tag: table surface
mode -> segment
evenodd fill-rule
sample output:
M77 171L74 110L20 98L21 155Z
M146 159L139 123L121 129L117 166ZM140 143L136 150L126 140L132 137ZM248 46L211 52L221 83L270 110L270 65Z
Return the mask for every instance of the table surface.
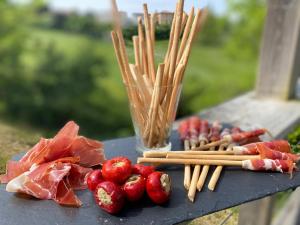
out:
M104 224L108 225L123 224L137 225L148 224L163 225L173 224L199 217L273 194L300 186L300 172L295 172L292 180L287 174L263 172L244 171L238 168L225 168L214 193L207 189L207 181L205 187L202 192L198 193L193 204L188 200L183 185L183 166L165 166L158 169L166 171L171 176L172 182L172 193L170 201L166 205L158 206L152 203L146 198L139 203L127 203L126 208L117 216L110 215L99 209L94 202L92 194L88 190L76 192L84 205L80 208L72 208L59 206L54 201L38 200L5 192L5 185L0 185L0 212L1 224L6 225L15 225L19 224L26 225L87 225ZM103 142L105 146L105 151L107 158L122 155L129 157L134 163L138 155L135 149L135 138L125 138ZM177 134L174 132L171 139L173 144L172 149L181 149L182 147ZM214 169L210 169L210 174L213 170Z

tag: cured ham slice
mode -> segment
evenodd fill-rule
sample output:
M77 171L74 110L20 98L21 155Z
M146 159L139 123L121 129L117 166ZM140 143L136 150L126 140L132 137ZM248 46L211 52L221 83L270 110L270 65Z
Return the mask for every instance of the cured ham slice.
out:
M202 120L201 122L199 134L199 139L200 143L202 141L208 142L209 128L209 124L207 120Z
M196 145L198 142L198 137L200 129L201 123L201 122L200 118L195 116L196 117L191 117L189 120L189 129L190 141L192 145Z
M78 135L79 127L74 121L70 121L61 129L53 139L47 139L43 138L30 150L18 161L8 161L6 169L6 175L1 176L0 179L1 183L6 183L23 173L27 171L34 165L39 165L56 160L60 158L67 157L71 157L78 156L80 159L79 164L80 164L86 167L90 167L101 164L105 159L102 143L98 141L89 139Z
M292 151L291 147L288 141L284 140L276 140L269 142L265 142L265 145L270 148L272 149L280 152L291 153Z
M35 158L43 149L47 147L51 140L52 139L49 139L41 138L39 142L30 150L20 159L20 162L33 162Z
M79 207L83 204L82 203L75 194L74 192L64 180L63 180L58 184L57 189L57 190L55 198L53 200L59 204L69 206Z
M79 207L81 203L77 196L75 195L74 190L87 189L86 178L87 174L93 169L87 168L101 164L106 159L103 150L103 144L98 141L86 138L82 136L78 136L79 127L75 122L70 121L60 130L54 138L50 139L42 139L18 161L7 161L7 173L0 177L1 183L7 183L6 190L10 192L21 192L35 197L39 199L51 199L62 205Z
M1 183L7 183L12 179L25 172L29 170L31 166L35 163L35 159L41 152L49 143L51 139L47 139L41 138L39 142L30 150L18 161L15 161L9 160L6 165L6 173L5 175L1 175L0 178Z
M188 140L189 138L189 121L187 120L183 120L185 121L180 122L178 129L178 130L180 137L181 140Z
M246 160L242 161L242 167L245 169L257 171L275 171L283 173L283 172L287 172L291 174L295 167L295 165L292 160L281 160L263 159L257 159L253 160Z
M221 133L220 135L222 139L226 136L229 135L230 135L231 132L230 129L226 128L224 128Z
M104 161L105 160L105 156L103 150L103 145L101 142L83 137L84 136L77 136L73 141L70 147L70 151L72 156L78 156L80 159L80 164L86 167L90 167L98 165Z
M214 121L216 122L213 122L210 132L208 139L209 137L209 141L213 142L216 141L220 140L221 136L220 137L220 132L222 128L222 127L218 121Z
M224 139L231 143L233 142L241 144L249 143L249 141L253 141L253 138L256 138L260 136L261 135L263 135L268 132L267 131L266 129L258 129L250 131L246 131L235 133L233 133L229 135L224 136Z
M260 142L262 140L257 136L253 136L255 137L245 138L247 139L243 139L237 144L247 144L256 142ZM242 128L237 127L233 127L231 130L232 135L233 134L236 134L246 132L241 129Z
M243 132L243 130L239 127L233 127L231 130L232 135L233 134L237 134Z
M273 141L267 142L263 142L253 143L242 146L237 146L233 147L235 154L244 155L252 155L259 154L258 144L266 147L276 151L287 153L291 153L291 148L289 143L285 140L275 140Z
M39 164L52 161L63 157L67 157L72 156L72 154L70 150L70 147L74 140L77 136L78 135L79 127L75 122L71 121L70 121L62 128L52 140L50 140L46 146L38 152L40 154L35 155L35 156L32 160L34 163Z
M87 185L86 180L87 176L86 176L92 169L84 167L81 166L76 164L72 164L71 170L65 180L66 180L66 183L74 190L83 190L87 188Z
M39 199L52 199L60 204L65 205L74 206L78 207L82 204L75 194L73 190L86 188L85 176L93 169L82 167L74 163L80 162L78 157L67 157L69 158L64 158L37 166L32 166L29 171L25 172L12 180L7 184L6 189L9 192L21 192L35 197Z
M286 160L292 160L294 162L298 162L300 157L299 155L294 154L290 153L286 153L274 150L271 149L262 144L257 144L259 153L260 153L261 158L275 159Z

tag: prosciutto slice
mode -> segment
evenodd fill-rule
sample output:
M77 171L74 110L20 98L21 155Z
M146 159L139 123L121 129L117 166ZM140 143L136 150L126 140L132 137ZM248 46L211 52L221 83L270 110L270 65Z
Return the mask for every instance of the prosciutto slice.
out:
M105 160L105 156L103 150L103 145L101 142L83 137L84 136L77 136L73 141L71 145L69 150L70 150L72 156L78 156L80 159L80 164L87 167L90 167L98 165L104 161Z
M271 149L262 144L257 144L258 146L258 150L260 154L261 158L275 159L286 160L292 160L294 162L298 162L300 157L300 156L295 154L282 152L274 150Z
M202 141L208 142L209 128L209 124L207 120L202 120L201 122L199 134L199 139L200 143Z
M229 135L224 136L224 139L232 143L232 142L236 143L243 144L249 143L260 139L257 138L261 135L263 135L268 131L265 129L257 129L255 130L249 131L245 131L233 133Z
M231 130L232 135L233 134L237 134L243 132L243 130L239 127L233 127Z
M79 127L74 121L70 121L61 129L53 139L49 139L41 138L39 142L30 150L18 161L8 161L6 169L6 175L2 175L0 178L1 183L6 183L23 173L27 171L34 165L39 165L56 160L60 158L67 157L71 157L78 156L80 159L79 164L86 167L90 167L101 164L105 159L103 148L103 144L98 141L89 139L82 136L78 136Z
M0 176L0 182L7 183L6 190L9 192L19 192L27 194L39 199L51 199L62 205L79 207L82 203L75 194L73 190L81 190L87 188L86 179L87 174L92 170L90 167L98 165L104 162L105 158L103 150L103 144L98 141L86 138L82 136L78 136L79 126L74 122L70 120L57 134L54 138L50 139L41 138L39 142L18 161L8 161L5 175Z
M260 146L273 150L286 153L291 153L291 148L289 143L285 140L273 140L275 141L265 142L261 142L253 143L242 146L237 146L233 147L235 154L244 155L253 155L258 154L260 153L258 147L258 145L262 145Z
M214 121L216 122L213 122L209 135L209 141L214 142L220 140L221 138L220 134L222 127L218 121Z
M74 163L80 162L78 157L70 157L36 166L32 166L29 171L25 172L12 180L7 184L6 189L9 192L21 192L35 197L39 199L52 199L60 204L64 205L75 206L77 207L81 205L81 201L78 199L73 190L79 189L86 188L85 176L93 169L82 167Z
M182 120L184 121L180 122L178 129L178 134L179 132L180 138L181 140L185 140L189 139L189 121L187 120Z
M242 166L244 169L258 171L275 171L283 173L283 172L287 172L291 174L295 167L295 165L292 160L281 160L263 159L257 159L253 160L246 160L242 161Z
M201 121L199 117L194 116L189 119L189 128L190 140L192 145L197 145L198 141L198 137L200 129L201 123Z
M231 133L230 129L226 128L224 128L221 133L220 135L222 140L225 136L231 135L229 134Z

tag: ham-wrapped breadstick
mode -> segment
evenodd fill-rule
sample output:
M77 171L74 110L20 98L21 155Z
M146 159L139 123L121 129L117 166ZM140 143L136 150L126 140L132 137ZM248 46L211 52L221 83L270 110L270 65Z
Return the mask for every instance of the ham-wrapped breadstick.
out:
M244 131L240 128L238 127L233 127L231 130L231 134L235 134L243 132Z
M201 125L201 121L199 117L195 116L189 118L189 126L190 142L193 150L199 142L198 137Z
M184 148L185 150L189 150L190 148L190 143L189 138L190 140L189 128L189 124L190 126L189 120L183 120L179 125L178 130L180 137L180 138L184 143ZM188 190L190 186L191 178L191 169L190 165L185 165L184 170L184 187Z
M224 166L217 166L214 171L212 175L208 184L208 188L209 190L214 191L215 188L221 174L223 167ZM220 138L222 138L227 135L230 135L231 132L235 132L236 133L241 131L240 128L236 127L231 130L227 128L223 129L223 130L220 135ZM226 147L226 151L231 151L232 147L233 144L228 145L227 143L224 143L219 146L219 151L223 151Z
M259 137L260 135L264 135L265 133L269 133L267 129L255 129L257 130L247 131L243 131L243 132L226 135L224 135L222 139L218 141L207 144L205 146L201 146L197 148L199 150L208 149L215 146L218 146L225 143L229 144L230 143L240 143L238 144L245 143L249 143L250 140L255 137Z
M270 149L270 148L261 143L258 143L257 145L259 154L262 159L272 159L287 160L291 160L294 162L298 162L300 158L300 156L295 154L282 152Z
M236 133L232 133L231 135L224 136L224 139L228 140L228 142L233 142L240 143L240 142L248 140L250 138L257 137L261 135L263 135L268 131L265 129L258 129L250 131L245 131Z
M246 144L255 142L259 142L262 140L257 136L253 137L251 137L247 139L243 140L239 143L237 144ZM236 134L244 132L241 128L237 127L233 127L231 130L232 135L233 134Z
M195 165L191 181L191 184L188 193L188 197L193 203L195 196L197 187L197 183L199 178L201 167L200 165ZM198 139L200 143L200 146L205 145L203 144L208 143L209 128L209 124L208 121L204 120L201 120L200 126L199 129L199 135ZM207 169L203 168L203 171Z
M231 131L230 133L230 129L226 128L224 128L221 133L220 136L222 140L224 137L224 136L229 135L230 135Z
M283 173L283 172L287 172L291 174L296 167L295 163L291 160L283 160L261 159L253 159L238 161L222 160L200 159L196 159L190 158L192 159L172 158L138 158L138 163L149 163L172 164L186 164L203 165L207 165L228 166L241 167L244 169L256 171L275 171Z
M291 174L295 167L295 163L291 160L281 160L263 159L256 159L252 160L246 160L242 161L242 168L250 170L259 171L275 171L283 173L283 172L287 172Z
M210 130L209 136L208 137L210 142L212 142L217 141L221 139L220 132L222 128L222 127L218 121L215 121L215 123L214 121Z
M182 121L179 125L178 130L178 131L181 140L184 141L189 139L189 121L187 120Z
M199 117L194 116L189 119L189 128L191 147L193 149L195 149L197 144L199 143L198 138L200 130L201 125L201 121ZM193 177L198 176L199 176L200 168L197 168L197 166L195 166L192 178L190 178L190 184L188 188L188 196L192 195L189 193L193 192L193 188L195 181L194 182L195 178ZM186 165L184 166L186 167L188 166L190 171L191 171L190 165ZM194 197L190 198L189 196L189 198L192 202L194 199ZM200 167L199 165L198 167ZM197 174L198 172L198 175Z
M249 139L261 136L269 132L265 129L257 129L250 131L246 131L235 133L230 134L232 135L228 135L224 136L224 139L231 143L233 142L238 143L244 143L249 141Z
M258 148L258 144L262 144L262 145L267 147L273 150L281 152L290 153L291 153L291 147L288 141L284 140L276 140L268 142L263 142L253 143L241 146L237 146L233 147L233 150L235 154L241 154L246 155L246 154L250 155L259 154Z
M207 143L208 142L209 128L209 124L207 120L202 120L200 125L199 138L200 143L203 142Z
M209 139L209 125L207 121L203 121L203 125L201 122L200 133L199 137L200 143L202 143L208 143ZM196 186L197 190L200 192L205 182L206 178L207 177L210 166L208 165L204 165L200 174L197 179L198 179ZM196 165L195 168L200 167L200 165ZM202 145L200 144L200 148Z

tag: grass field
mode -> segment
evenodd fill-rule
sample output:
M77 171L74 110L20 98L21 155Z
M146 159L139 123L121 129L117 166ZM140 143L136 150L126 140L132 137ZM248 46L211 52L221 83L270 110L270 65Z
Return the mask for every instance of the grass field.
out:
M201 45L201 43L195 43L186 73L185 80L185 85L183 90L182 103L184 100L184 110L179 108L179 112L186 114L194 113L204 108L218 104L242 93L252 89L254 85L256 69L256 60L242 60L238 58L233 59L228 56L222 47L206 47ZM43 42L53 42L62 51L72 57L73 54L76 54L81 47L91 43L100 51L106 63L108 74L108 79L103 82L107 82L109 87L114 87L114 82L121 82L120 73L116 61L113 49L108 37L106 41L87 38L86 36L58 31L48 30L32 29L32 37ZM161 41L157 43L155 54L158 61L162 61L167 45L167 41ZM133 59L131 43L128 43L128 52L131 59Z

